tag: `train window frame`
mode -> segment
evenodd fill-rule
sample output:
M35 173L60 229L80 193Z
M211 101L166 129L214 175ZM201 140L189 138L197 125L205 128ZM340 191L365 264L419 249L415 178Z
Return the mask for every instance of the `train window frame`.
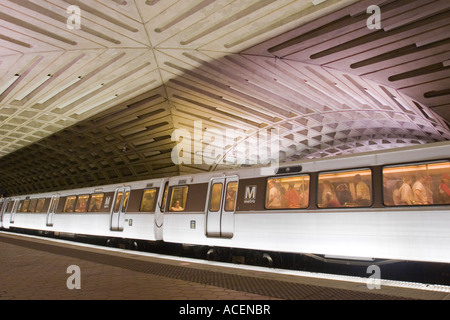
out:
M124 196L124 191L117 191L113 205L113 212L117 212L119 211L123 196Z
M73 213L86 213L88 212L89 204L91 196L90 194L83 194L77 196L76 203L74 208ZM85 202L85 210L80 210L80 207L79 207L82 202L79 200L84 200L87 196L87 200Z
M28 213L28 208L30 204L31 200L32 199L24 199L21 204L21 206L19 212L20 213Z
M209 212L219 212L221 207L221 204L223 200L223 190L224 186L222 182L216 182L212 184L210 193L209 200L208 208ZM219 185L220 187L218 202L213 204L218 206L216 207L212 208L213 202L213 194L215 190L214 186L215 187L215 186Z
M381 180L383 185L381 189L381 202L384 208L411 208L411 207L415 208L428 207L445 206L449 206L450 202L448 203L442 203L420 204L391 204L393 205L386 204L385 176L384 175L385 169L401 168L412 167L416 167L430 165L436 165L448 163L450 166L450 159L444 159L440 160L426 161L415 162L401 163L385 165L381 167Z
M161 212L163 213L167 211L167 204L168 206L167 200L169 192L170 185L170 181L168 180L164 182L164 184L162 192L163 192L161 201L162 202L157 204L159 207Z
M12 213L13 209L14 209L14 205L16 201L17 200L12 200L10 201L9 201L7 206L6 209L5 213Z
M93 194L92 194L89 200L87 208L87 213L97 213L101 212L102 206L105 196L105 194L103 193L95 193ZM101 196L100 204L98 208L99 209L93 210L93 204L95 203L94 198L100 196Z
M226 212L234 212L236 211L237 199L237 193L239 186L239 181L228 181L225 187L225 191L224 196L225 196L223 210ZM228 193L230 184L236 184L236 190L233 190L234 193L231 200L228 197ZM232 203L232 207L228 207L229 203Z
M169 212L174 213L186 212L186 208L188 199L189 190L189 186L185 185L181 185L177 186L172 186L170 192L170 200L168 204L169 206ZM177 190L178 189L184 189L186 190L185 195L184 204L183 202L182 210L175 210L173 205L175 190ZM184 195L184 190L183 193Z
M36 206L39 199L37 198L34 198L30 199L30 200L28 208L27 213L35 213Z
M46 198L39 198L36 204L35 211L33 212L38 213L43 213L45 208L44 208L45 206ZM38 209L40 204L42 204L42 205L39 211Z
M374 175L373 168L369 167L363 167L359 168L354 168L342 170L323 171L317 173L317 182L315 200L316 205L319 210L334 209L338 210L353 209L360 209L369 208L373 207L375 203L375 198ZM365 183L369 188L370 195L371 199L370 200L370 204L364 205L353 205L345 206L347 205L333 206L321 206L320 204L319 197L321 193L319 192L320 184L320 179L321 175L334 174L347 174L354 173L355 175L359 172L363 172L368 170L370 173L370 183Z
M286 175L271 176L266 178L265 185L264 208L266 210L275 211L286 210L290 211L299 210L307 210L309 209L311 205L310 200L311 182L312 178L310 173L298 173L294 174ZM306 198L307 204L305 207L301 207L295 208L296 207L291 207L269 208L268 205L267 197L269 193L269 180L280 179L300 178L298 177L308 177L308 183L307 194Z
M156 207L158 195L158 188L146 188L148 189L144 189L142 194L141 201L139 208L139 212L144 213L149 213L154 212L156 211ZM144 204L144 198L146 194L147 191L154 191L154 196L152 200L153 202L151 205L151 209L149 210L144 210L143 206Z
M77 199L77 196L67 196L65 200L63 209L63 213L74 213L76 203ZM73 200L73 206L71 210L72 211L68 211L68 207L67 207L69 203L68 204L69 199L72 200Z

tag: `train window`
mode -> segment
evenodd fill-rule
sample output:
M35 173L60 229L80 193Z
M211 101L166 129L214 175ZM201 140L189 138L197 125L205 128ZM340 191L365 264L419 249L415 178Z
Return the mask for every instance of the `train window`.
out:
M372 183L372 172L368 169L363 170L356 170L341 172L324 173L319 175L318 202L318 207L321 208L358 207L368 207L372 205L372 193L371 189Z
M45 202L45 198L42 198L37 201L36 207L34 212L38 213L42 213L44 209Z
M140 211L141 212L153 212L155 209L155 202L157 191L156 189L149 189L144 191L141 202Z
M75 212L78 213L87 212L89 197L90 199L90 195L80 195L82 196L78 196L78 199L76 203Z
M123 205L122 207L125 212L127 208L130 195L130 191L127 191L125 194Z
M165 183L163 196L161 206L160 204L160 208L161 212L164 212L166 207L166 203L169 187L169 181L166 181Z
M237 190L238 182L234 181L233 182L229 182L227 185L226 191L225 206L225 211L235 211L236 198L237 194Z
M122 201L123 192L118 192L116 198L116 200L114 206L114 211L112 212L118 212L120 207L121 199Z
M101 206L104 196L103 192L102 194L96 194L92 195L89 205L88 212L100 212L101 208Z
M20 210L21 213L26 213L28 211L29 203L30 205L30 201L31 200L27 199L23 201L22 206Z
M30 202L28 209L28 211L26 212L30 213L34 213L35 211L36 206L38 199L31 199Z
M173 187L172 192L170 204L170 210L168 211L176 212L185 211L186 201L187 199L188 189L187 185L183 187Z
M53 197L51 201L50 206L48 212L54 212L56 211L57 199L58 198Z
M307 208L309 204L309 191L310 179L309 175L301 175L299 176L293 176L281 178L271 178L267 180L267 185L266 200L265 204L267 209L296 209Z
M66 213L70 213L74 212L75 205L76 199L78 197L74 196L70 196L68 197L67 197L65 202L63 212Z
M450 204L450 162L440 162L434 163L410 165L387 167L383 168L383 190L384 204L387 206L404 206L415 205L420 206L424 205L445 204Z
M6 210L6 213L11 213L13 209L13 206L15 201L13 200L9 202Z
M221 183L215 183L214 185L213 183L210 200L209 209L211 212L215 212L219 211L222 198L222 194L223 184Z

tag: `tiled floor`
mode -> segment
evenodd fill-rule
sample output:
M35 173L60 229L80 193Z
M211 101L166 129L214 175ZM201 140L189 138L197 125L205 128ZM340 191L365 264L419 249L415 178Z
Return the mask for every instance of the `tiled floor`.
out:
M258 271L246 269L174 259L117 250L107 250L90 246L81 246L68 242L56 242L52 240L0 233L0 299L5 300L185 300L275 300L283 299L292 300L374 300L405 299L431 299L435 300L448 299L450 294L443 292L432 292L383 286L382 290L368 290L365 284L322 279L271 272L267 269ZM79 273L67 272L70 266L79 266ZM68 289L73 284L80 284L80 289Z
M27 299L40 300L82 299L97 300L136 300L140 299L151 300L218 300L225 299L262 300L274 298L207 285L144 273L104 264L97 263L35 250L31 250L23 247L0 242L0 277L1 281L0 292L0 299L5 300L16 299L23 300ZM80 267L80 281L81 289L68 289L67 282L71 285L76 285L75 272L67 273L67 268L73 265Z

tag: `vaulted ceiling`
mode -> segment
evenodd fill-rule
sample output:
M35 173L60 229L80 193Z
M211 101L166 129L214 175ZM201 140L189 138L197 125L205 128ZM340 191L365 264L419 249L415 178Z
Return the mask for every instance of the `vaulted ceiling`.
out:
M2 0L0 8L0 188L6 194L38 192L223 169L236 166L238 161L223 161L236 156L236 150L245 146L246 159L259 159L258 137L272 130L276 131L282 161L319 157L450 140L450 2L445 0L314 0L146 0ZM171 136L177 131L192 136L192 145L219 145L224 152L208 162L176 164L173 149L177 143ZM366 9L375 4L381 8L381 29L368 28L371 15ZM68 28L74 13L66 9L71 5L79 6L81 14L81 29ZM210 133L225 132L230 140L207 140ZM197 149L192 148L188 158L195 159ZM252 165L251 161L242 161L238 165ZM202 135L195 131L200 121Z

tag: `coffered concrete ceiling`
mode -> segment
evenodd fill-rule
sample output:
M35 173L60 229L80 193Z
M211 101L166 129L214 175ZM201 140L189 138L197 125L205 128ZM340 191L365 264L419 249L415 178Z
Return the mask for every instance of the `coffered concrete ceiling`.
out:
M249 153L259 154L251 139L274 128L278 134L281 160L286 161L449 140L450 102L450 2L445 0L362 0L244 0L134 0L2 0L0 6L0 186L9 194L40 191L119 182L193 172L220 170L236 166L232 163L175 164L172 154L176 143L172 138L174 131L183 129L195 138L195 121L201 121L203 133L216 129L222 132L235 132L232 142L223 144L224 154L217 155L217 162L233 153L238 145L247 144ZM367 28L367 21L371 16L366 10L371 4L381 7L381 30ZM71 5L79 6L81 14L81 30L67 28L67 20L73 14L66 9ZM202 135L197 143L206 143Z

